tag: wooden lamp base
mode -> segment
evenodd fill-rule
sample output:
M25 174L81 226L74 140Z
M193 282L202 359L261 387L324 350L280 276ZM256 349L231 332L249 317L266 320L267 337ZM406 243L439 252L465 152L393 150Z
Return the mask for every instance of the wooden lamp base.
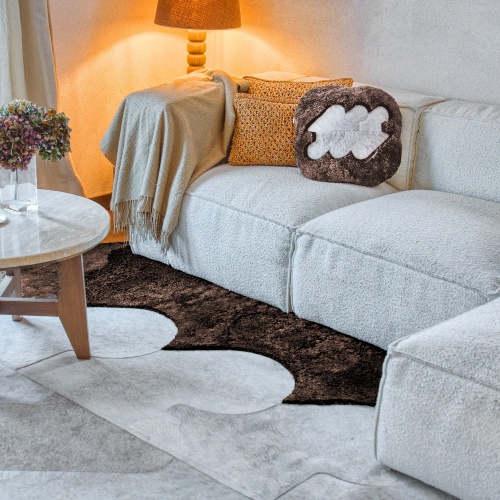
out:
M205 68L206 57L205 53L206 49L206 31L196 30L188 30L188 41L187 48L188 52L187 61L188 65L187 72L188 73Z

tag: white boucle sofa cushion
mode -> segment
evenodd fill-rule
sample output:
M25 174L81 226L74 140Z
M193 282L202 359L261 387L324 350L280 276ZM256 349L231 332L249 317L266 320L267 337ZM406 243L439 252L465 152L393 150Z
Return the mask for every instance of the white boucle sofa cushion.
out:
M486 200L500 202L500 105L490 105L454 100L438 104L425 111L422 116L417 148L417 157L413 189L431 189L456 193L481 198Z
M289 307L288 287L290 259L295 228L314 218L339 208L393 192L394 188L386 184L371 188L352 185L317 182L304 178L297 167L275 167L263 166L235 167L223 165L211 169L195 181L188 189L184 197L178 224L171 237L168 259L173 267L208 280L234 291L271 304L288 311Z
M448 193L429 191L404 191L364 202L329 213L301 226L297 231L296 247L292 269L292 307L298 316L317 322L384 348L392 341L455 316L500 296L500 204Z
M429 329L391 344L385 364L377 406L376 439L376 457L384 464L464 499L500 499L500 298Z

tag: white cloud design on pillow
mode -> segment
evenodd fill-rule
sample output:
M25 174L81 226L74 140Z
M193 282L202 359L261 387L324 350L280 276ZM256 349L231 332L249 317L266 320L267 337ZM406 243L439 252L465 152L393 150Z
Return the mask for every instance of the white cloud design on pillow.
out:
M316 160L320 158L328 151L333 158L341 158L351 152L356 159L362 160L368 158L383 142L389 138L388 134L382 131L382 124L389 119L389 113L385 107L379 106L369 113L366 107L359 105L354 106L351 110L346 113L342 105L333 105L311 124L307 131L316 133L316 140L308 146L307 153L310 159Z

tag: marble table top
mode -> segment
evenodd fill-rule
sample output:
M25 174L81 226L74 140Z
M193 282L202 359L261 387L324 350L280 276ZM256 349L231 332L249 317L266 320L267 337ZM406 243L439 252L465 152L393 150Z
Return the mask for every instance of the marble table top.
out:
M13 214L0 210L0 214L7 216L8 221L0 226L0 269L20 267L66 259L82 253L97 245L107 236L110 226L110 218L108 212L97 203L82 197L58 191L38 190L38 211L21 215Z

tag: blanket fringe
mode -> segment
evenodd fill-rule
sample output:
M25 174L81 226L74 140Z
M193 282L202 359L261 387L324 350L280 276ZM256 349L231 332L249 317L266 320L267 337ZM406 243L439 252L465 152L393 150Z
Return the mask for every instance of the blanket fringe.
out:
M112 204L111 208L114 218L114 232L124 231L125 241L134 243L145 242L152 239L156 242L160 244L162 251L167 252L168 246L169 234L162 230L164 218L160 213L153 208L153 198L145 196L141 196L138 200L127 200L116 204Z

